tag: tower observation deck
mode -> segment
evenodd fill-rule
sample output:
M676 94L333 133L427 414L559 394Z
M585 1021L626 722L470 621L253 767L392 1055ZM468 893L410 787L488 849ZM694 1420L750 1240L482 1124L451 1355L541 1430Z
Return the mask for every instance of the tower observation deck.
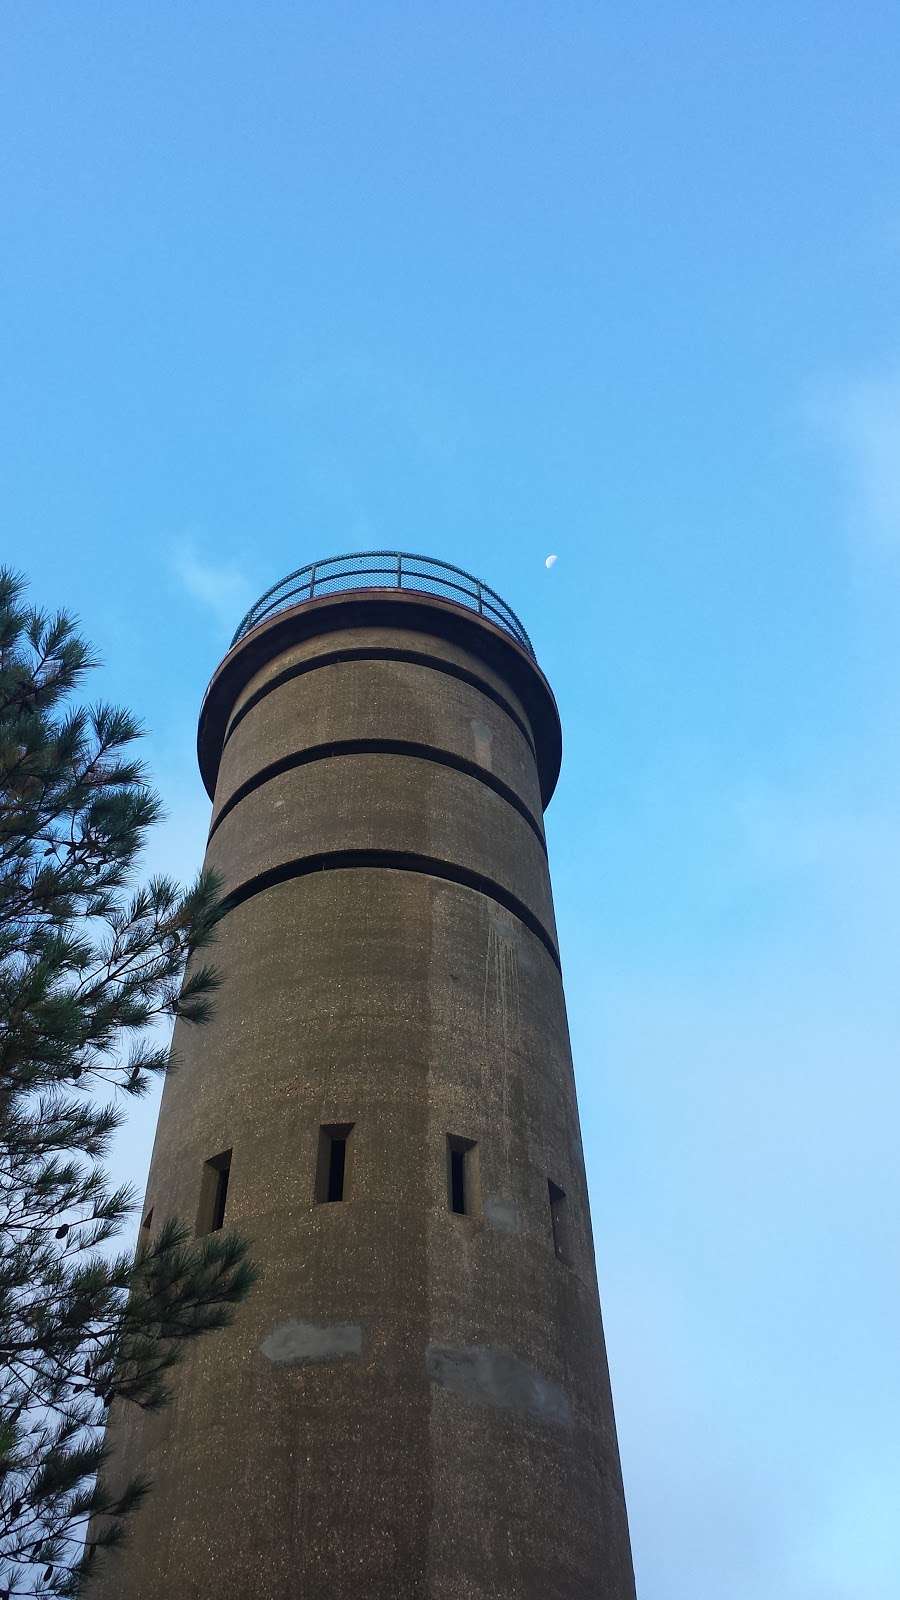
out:
M175 1376L173 1404L155 1416L122 1407L111 1426L111 1480L145 1472L154 1483L122 1553L106 1562L87 1594L134 1600L635 1600L630 1551L595 1272L590 1219L543 823L562 757L558 709L521 621L495 592L470 575L429 558L380 551L314 563L267 592L243 620L202 701L197 752L214 811L205 862L223 877L226 906L212 958L223 980L210 1024L175 1027L179 1067L165 1085L144 1210L155 1227L174 1214L204 1233L223 1225L247 1236L262 1278L230 1328L190 1347Z

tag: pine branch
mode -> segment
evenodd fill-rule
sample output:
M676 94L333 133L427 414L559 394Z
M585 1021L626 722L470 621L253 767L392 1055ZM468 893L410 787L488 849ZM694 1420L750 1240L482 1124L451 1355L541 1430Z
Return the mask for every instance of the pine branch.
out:
M203 1025L219 981L200 953L211 944L220 910L218 882L203 874L187 892L163 877L133 888L135 861L162 809L130 747L143 731L131 713L109 705L76 706L67 702L97 660L67 613L51 615L23 605L23 578L0 568L0 1597L76 1596L86 1572L119 1546L149 1487L137 1479L115 1498L103 1488L104 1424L113 1399L154 1411L167 1402L172 1374L188 1342L227 1325L256 1276L242 1241L220 1233L196 1242L172 1219L134 1254L107 1251L135 1207L130 1189L111 1190L101 1163L122 1116L120 1107L94 1098L98 1083L133 1097L174 1064L166 1045L145 1030L165 1018Z

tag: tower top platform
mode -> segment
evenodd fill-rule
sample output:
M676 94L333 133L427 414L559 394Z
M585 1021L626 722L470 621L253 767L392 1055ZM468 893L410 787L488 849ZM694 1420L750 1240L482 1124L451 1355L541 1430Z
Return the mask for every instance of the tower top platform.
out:
M231 648L263 621L302 602L351 591L377 589L412 591L446 599L473 611L507 632L534 658L533 646L519 617L497 593L474 575L441 560L399 551L369 551L327 558L301 567L271 587L254 604L241 621L231 642Z
M198 727L198 760L205 787L212 798L231 713L243 689L268 661L290 646L314 636L368 628L432 635L463 648L505 678L524 705L532 728L543 803L546 808L555 788L561 762L561 724L553 692L537 662L531 640L517 615L495 591L470 574L441 561L402 552L375 551L329 558L300 568L266 591L241 620L228 651L213 675L203 700Z

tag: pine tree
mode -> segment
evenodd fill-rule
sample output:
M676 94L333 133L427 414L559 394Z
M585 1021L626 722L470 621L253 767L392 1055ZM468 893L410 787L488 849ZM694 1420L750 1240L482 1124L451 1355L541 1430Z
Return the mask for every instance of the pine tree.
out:
M69 615L48 616L24 605L22 579L5 569L0 571L0 1598L76 1594L95 1560L119 1542L149 1485L136 1479L114 1498L102 1486L105 1420L112 1399L154 1409L166 1404L168 1375L188 1340L226 1325L254 1279L243 1242L220 1232L195 1243L179 1223L169 1220L137 1254L113 1253L110 1245L134 1207L131 1191L111 1188L101 1162L123 1114L109 1090L137 1097L172 1063L155 1022L176 1016L200 1026L208 1017L217 979L198 953L210 943L217 915L217 883L205 875L185 894L164 877L133 887L134 863L161 808L130 748L141 730L128 712L106 705L72 706L70 696L96 662Z

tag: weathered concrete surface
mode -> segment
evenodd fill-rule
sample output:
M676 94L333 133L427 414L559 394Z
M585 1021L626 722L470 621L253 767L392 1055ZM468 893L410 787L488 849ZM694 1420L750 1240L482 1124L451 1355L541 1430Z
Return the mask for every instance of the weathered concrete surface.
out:
M561 758L561 729L552 690L532 657L503 632L464 609L436 597L407 592L388 597L384 592L358 593L335 595L292 607L254 628L223 659L204 696L198 731L198 756L204 781L212 799L227 731L250 702L251 682L282 677L284 666L271 666L280 657L292 672L296 653L304 657L311 641L334 641L338 630L347 639L356 629L381 630L387 640L401 631L410 640L403 655L421 655L419 648L424 633L427 661L440 657L449 671L454 661L470 677L474 667L483 690L492 695L491 684L502 686L500 697L515 721L522 725L535 752L544 806L550 802L557 780ZM322 644L314 644L312 654L323 656Z
M498 1351L479 1346L458 1348L445 1345L432 1344L427 1347L425 1359L427 1373L432 1382L459 1396L466 1402L494 1406L531 1416L541 1421L565 1427L571 1424L571 1407L567 1396L560 1386L547 1380L518 1358L505 1351Z
M215 958L224 979L213 1021L201 1031L178 1025L176 1047L183 1063L166 1084L147 1193L157 1227L167 1214L194 1218L204 1161L232 1149L226 1224L250 1237L263 1278L231 1328L191 1349L176 1378L174 1404L160 1415L116 1414L112 1478L142 1469L156 1480L127 1550L90 1591L91 1600L251 1596L265 1600L634 1600L628 1537L599 1309L575 1094L560 975L543 943L515 914L469 885L381 865L335 869L275 884L238 905L222 922ZM420 760L365 754L295 769L240 800L213 836L209 853L232 882L293 850L342 848L350 836L395 849L442 851L511 884L543 917L552 918L545 856L522 816L476 778ZM380 662L355 662L344 680L356 725L414 728L447 749L457 740L487 741L511 783L533 802L538 781L515 767L528 743L476 686L400 662L403 693L393 701ZM323 739L308 698L286 701L287 685L268 694L235 726L221 780L232 791L275 752ZM319 1126L353 1123L344 1201L314 1204ZM477 1141L481 1211L471 1216L448 1210L447 1135ZM567 1192L570 1265L554 1254L547 1179ZM341 635L303 640L303 650L335 650ZM339 683L329 665L293 683ZM470 656L472 675L493 670Z
M340 635L311 640L284 653L251 678L235 708L234 730L223 747L216 788L216 808L221 806L245 777L297 748L296 729L302 729L303 746L374 736L418 741L449 750L486 767L519 792L538 821L543 814L533 747L526 738L527 714L513 691L488 667L441 642L395 630L354 629ZM466 662L488 688L494 689L517 712L518 722L482 692L440 670L440 663L460 667ZM432 659L436 667L409 660L358 659L327 661L337 650L361 652L388 647ZM328 663L293 679L283 675L318 658ZM241 709L267 686L276 684L241 717Z
M210 841L206 862L222 875L226 892L271 868L321 852L377 849L422 855L465 868L496 882L528 907L556 942L547 858L538 839L518 812L477 778L429 760L398 755L360 754L323 760L279 774L252 791L226 815Z

